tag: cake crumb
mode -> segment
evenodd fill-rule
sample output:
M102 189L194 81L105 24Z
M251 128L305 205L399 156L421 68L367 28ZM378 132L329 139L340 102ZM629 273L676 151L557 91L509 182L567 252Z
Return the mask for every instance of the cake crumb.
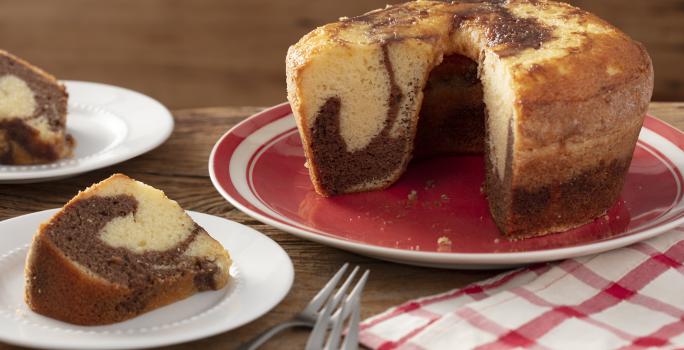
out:
M430 179L426 181L425 185L425 189L427 190L435 187L435 180Z
M500 239L499 238L495 238L497 239L494 239L494 243L496 244L500 243Z
M452 249L452 242L449 238L445 236L442 236L438 238L437 243L438 244L437 249L438 252L450 252Z
M410 203L414 203L416 202L418 198L417 191L415 190L411 190L411 191L408 195L408 202Z
M308 169L309 167L309 165L307 161L304 162L304 167Z
M448 201L449 199L449 197L445 194L441 194L440 198L441 198L442 201Z

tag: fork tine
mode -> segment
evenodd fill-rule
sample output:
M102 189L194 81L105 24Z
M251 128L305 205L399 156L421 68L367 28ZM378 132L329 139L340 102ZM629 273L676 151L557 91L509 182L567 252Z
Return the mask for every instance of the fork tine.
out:
M304 312L317 312L332 293L344 273L347 269L349 265L348 263L345 263L326 284L312 299L306 307L305 306Z
M335 309L340 303L343 299L347 291L347 290L351 284L359 269L359 266L355 266L345 281L340 287L336 293L335 294L332 300L333 304L333 309Z
M325 304L322 311L314 310L317 314L315 325L307 341L305 350L338 350L342 336L342 332L346 319L351 315L348 334L342 345L344 349L357 349L360 317L360 303L361 295L369 276L370 270L365 270L350 292L346 294L360 267L355 267L336 293L330 297L342 275L349 265L345 264L314 298L309 305L313 308L323 300ZM333 326L326 341L326 335L330 326Z
M330 320L330 316L332 312L332 301L329 301L325 306L321 314L319 314L314 327L307 341L305 350L318 350L322 349L324 340Z
M357 298L352 305L351 318L349 322L349 327L347 331L347 334L343 343L341 349L346 350L358 350L358 338L360 322L360 298Z
M342 335L342 331L345 320L344 318L339 318L333 322L332 329L328 337L328 342L326 343L325 350L337 350L339 346L340 340ZM347 310L351 305L348 300L345 299L343 302L341 307L343 311L342 310L343 315L346 309Z
M360 297L363 290L367 281L369 276L370 270L365 270L363 274L351 292L347 297L346 300L351 302L355 299L359 299L360 304ZM340 318L342 319L346 319L351 311L351 309L346 310L345 312L339 308L332 316L332 321L335 322Z
M348 332L342 345L342 349L358 349L358 336L360 317L360 305L361 295L369 275L369 270L366 270L355 286L352 291L344 301L343 307L335 312L332 318L333 325L333 330L329 337L329 345L326 346L326 350L337 350L340 342L342 326L351 313Z

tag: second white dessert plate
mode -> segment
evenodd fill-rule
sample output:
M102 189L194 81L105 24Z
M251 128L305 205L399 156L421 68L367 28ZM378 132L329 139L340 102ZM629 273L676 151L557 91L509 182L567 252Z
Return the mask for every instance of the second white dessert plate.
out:
M54 214L57 210L47 210L0 222L0 341L23 346L55 349L122 349L155 347L179 343L207 337L239 327L265 314L284 298L292 286L294 275L292 262L284 250L268 237L249 227L215 216L194 212L188 212L196 222L203 227L229 251L233 262L231 269L231 279L227 287L219 291L203 292L186 299L155 310L127 321L105 326L88 327L72 325L42 316L31 311L24 302L24 263L32 237L39 225Z
M156 100L134 91L119 87L97 83L73 81L63 81L69 94L67 122L67 131L75 138L76 144L74 157L44 165L22 166L0 165L0 183L25 183L47 181L72 176L118 163L148 152L163 143L170 136L174 126L174 120L169 110Z

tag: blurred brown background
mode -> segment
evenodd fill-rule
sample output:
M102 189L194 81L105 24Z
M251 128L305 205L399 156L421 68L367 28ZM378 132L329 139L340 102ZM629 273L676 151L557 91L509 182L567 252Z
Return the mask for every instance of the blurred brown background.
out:
M272 105L285 100L284 57L288 46L313 28L342 16L353 16L395 1L378 0L354 1L326 0L100 0L0 0L0 47L16 54L51 72L59 78L102 82L128 87L153 96L172 108L236 105ZM571 3L598 14L646 45L654 62L656 77L654 101L683 101L684 95L684 0L572 0Z

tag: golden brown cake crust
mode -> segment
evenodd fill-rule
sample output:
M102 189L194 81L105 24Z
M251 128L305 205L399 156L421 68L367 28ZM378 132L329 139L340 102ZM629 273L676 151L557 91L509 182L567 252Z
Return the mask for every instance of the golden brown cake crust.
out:
M531 0L440 2L419 0L385 8L317 28L290 48L286 59L288 95L301 136L313 184L318 194L327 195L385 188L395 182L404 171L413 145L424 86L430 72L447 54L465 55L479 64L483 85L502 84L511 93L504 96L490 95L487 111L513 115L509 121L489 130L485 157L490 162L487 173L487 193L495 222L504 234L518 237L545 234L578 226L603 213L617 199L652 92L654 72L650 58L642 46L611 25L587 12L563 3ZM383 165L388 155L401 162L383 175L359 185L356 173L371 173L364 168L332 169L315 154L323 142L315 136L321 126L318 118L326 102L339 98L336 118L354 121L360 127L366 127L359 117L350 116L353 105L346 90L336 82L320 83L328 70L334 72L339 63L334 57L372 57L373 52L402 52L405 56L418 57L415 61L418 80L403 85L402 96L417 105L405 133L383 139L393 150L355 149L359 137L348 132L344 143L332 142L325 156L335 160L339 154L329 151L350 149L363 154L377 154L376 162ZM566 193L572 186L573 198L584 198L586 203L574 205L557 195L534 196L535 193ZM351 179L354 183L324 181L326 172ZM602 197L590 205L591 189L599 189ZM388 67L400 72L396 54ZM370 68L365 71L373 75L378 68ZM344 68L350 72L358 62ZM393 123L388 117L384 127ZM509 142L493 144L497 139Z
M112 315L110 311L117 302L123 298L126 293L117 286L84 274L69 261L48 241L44 240L43 236L37 235L34 240L32 249L27 262L27 275L26 301L29 307L38 313L54 318L81 325L102 324L109 320L115 319L117 315ZM43 276L39 280L38 276Z
M30 268L26 273L27 277L26 302L33 311L46 316L79 325L101 325L123 321L168 304L189 297L197 292L192 276L188 274L182 280L171 283L158 285L153 298L148 301L145 308L138 310L124 310L118 307L129 299L132 291L119 285L111 283L95 276L87 274L75 267L73 262L68 259L50 242L42 236L37 235L29 263Z
M62 92L66 93L66 90L62 84L52 75L48 73L40 68L33 65L25 60L10 53L4 50L0 49L0 57L7 57L16 62L20 65L24 66L30 69L34 73L38 75L47 82L51 84L57 85L61 87Z

